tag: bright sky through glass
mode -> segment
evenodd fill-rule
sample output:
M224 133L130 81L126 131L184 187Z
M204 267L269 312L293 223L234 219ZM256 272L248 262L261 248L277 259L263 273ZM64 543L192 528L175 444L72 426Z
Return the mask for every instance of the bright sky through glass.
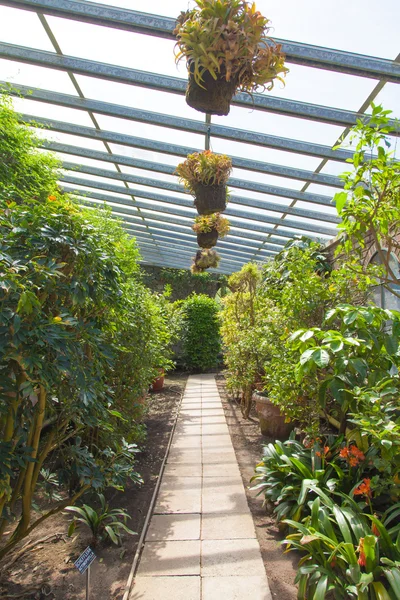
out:
M82 166L81 172L68 170L64 173L72 180L60 184L79 191L79 196L92 206L100 205L106 196L133 236L136 232L145 259L160 264L161 259L175 266L188 267L191 258L167 247L175 228L182 249L195 247L195 238L190 229L191 219L195 214L190 196L177 188L178 180L171 174L183 157L138 147L134 139L171 144L200 150L204 148L204 135L197 134L95 113L91 116L85 111L17 98L14 106L24 114L82 126L86 133L80 136L45 129L39 131L39 135L58 144L68 145L59 156L63 161ZM337 210L329 203L338 188L313 182L306 187L304 180L235 167L231 177L249 184L243 188L231 186L232 233L218 248L223 258L219 271L232 271L254 256L254 252L263 246L278 250L293 235L310 233L312 237L327 241L335 234ZM271 20L273 37L394 60L400 51L398 31L400 4L397 0L385 0L378 5L374 0L306 0L300 4L297 0L259 0L256 8ZM185 64L175 65L173 41L46 15L46 21L63 54L168 76L186 78ZM377 80L291 64L285 87L277 83L270 96L357 112L377 85ZM332 147L345 127L275 113L232 106L229 117L212 117L213 124ZM196 121L204 122L204 116L187 106L182 96L76 74L74 78L85 98ZM37 13L0 6L0 41L48 52L56 51ZM253 161L314 172L321 164L321 157L301 154L235 141L212 137L211 148L215 151ZM0 59L0 80L78 97L77 89L66 72ZM178 0L155 0L145 5L137 0L109 0L100 3L174 18L194 2ZM375 99L400 119L400 86L387 82ZM274 194L270 187L261 191L252 190L253 184L283 188L293 195L303 190L312 195L308 200ZM100 139L93 139L94 122L102 132L132 136L125 144L113 138L106 144ZM346 169L345 163L329 159L319 172L336 176ZM138 168L131 160L156 162L155 169ZM91 173L90 168L103 170L102 175ZM152 186L144 185L143 178L151 180ZM68 147L80 147L79 155ZM260 201L269 204L264 208L260 208ZM156 259L149 244L153 244Z

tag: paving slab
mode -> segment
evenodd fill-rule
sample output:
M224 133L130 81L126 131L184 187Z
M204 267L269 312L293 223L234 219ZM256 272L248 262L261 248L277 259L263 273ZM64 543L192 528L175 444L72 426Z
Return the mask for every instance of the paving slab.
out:
M265 569L261 558L259 545L257 539L230 539L226 540L201 540L202 576L206 577L245 576L265 576Z
M146 542L142 554L138 571L138 576L145 577L155 577L165 575L172 575L176 576L187 575L200 575L200 541L196 540L190 540L188 541L176 541Z
M177 477L169 476L163 478L156 504L154 514L182 513L201 513L201 477Z
M155 600L161 598L178 600L272 600L258 542L220 397L213 374L189 377L155 507L148 531L130 600Z
M168 577L162 576L160 577L137 577L131 594L129 600L160 600L160 598L179 600L201 600L200 589L200 576L182 576L178 577L172 576Z
M176 514L160 515L154 514L145 540L150 542L157 541L197 540L200 539L200 533L201 519L200 514Z
M202 580L202 600L217 600L221 599L226 600L272 600L272 596L269 588L268 581L266 576L251 577L241 576L242 577L233 576L231 577L204 577Z
M202 514L201 529L201 540L236 539L247 539L256 538L252 515L247 511L242 513L228 514L218 512L205 514Z

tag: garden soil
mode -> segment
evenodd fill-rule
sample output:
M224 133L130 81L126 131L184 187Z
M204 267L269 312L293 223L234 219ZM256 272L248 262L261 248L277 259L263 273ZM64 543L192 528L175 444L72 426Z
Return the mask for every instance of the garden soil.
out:
M138 454L137 471L143 476L144 484L139 487L130 483L123 493L112 489L106 496L112 507L124 508L132 516L127 525L139 535L125 537L121 548L111 544L102 544L94 548L97 557L91 567L91 598L98 600L121 600L130 571L138 541L157 480L166 449L181 395L187 379L186 375L173 374L166 377L164 390L150 394L147 414L144 419L147 429L147 438L142 452ZM49 519L32 532L31 536L20 543L13 554L5 558L0 567L0 600L83 600L85 596L85 575L81 575L74 566L73 562L90 543L90 534L84 526L69 539L66 534L71 516L67 514L59 514ZM6 567L26 543L36 542L54 534L61 534L54 538L48 539L34 546L19 558L10 568Z
M225 381L223 375L217 375L218 388L222 401L228 425L247 496L247 501L253 517L256 532L273 599L280 600L297 600L297 587L293 584L296 574L297 558L294 553L284 554L283 548L280 543L283 538L273 518L267 514L262 501L262 496L256 497L255 493L249 490L250 480L254 473L255 465L259 462L262 455L262 445L274 441L263 436L260 432L259 422L253 409L248 420L243 420L239 403L232 399L228 399L225 386Z

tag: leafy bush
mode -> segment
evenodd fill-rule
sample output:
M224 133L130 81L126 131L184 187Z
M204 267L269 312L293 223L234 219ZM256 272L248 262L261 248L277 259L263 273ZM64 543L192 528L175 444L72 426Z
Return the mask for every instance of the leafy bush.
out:
M385 110L380 106L372 105L372 115L359 120L351 130L350 146L355 148L353 157L347 161L353 166L352 171L343 173L344 191L337 193L334 198L338 213L342 220L339 226L343 234L336 251L338 258L354 273L366 272L374 280L400 299L400 280L398 271L393 269L391 263L391 253L400 253L400 205L398 200L400 192L400 162L391 148L393 129L389 122L391 111ZM364 260L371 250L378 254L380 265Z
M19 124L6 98L0 107L0 120L6 129L0 135L1 194L0 203L0 536L4 533L11 518L17 516L17 526L0 550L0 558L43 520L72 504L91 487L98 490L111 486L122 489L127 479L141 480L134 469L136 446L124 440L127 422L132 433L132 408L151 382L159 366L167 366L170 337L168 314L163 299L146 291L141 281L137 262L139 255L136 245L106 211L83 211L57 188L57 161L50 155L38 153L38 142L25 126ZM32 507L40 473L56 471L62 500L53 503L50 509L32 522Z
M233 274L227 282L231 291L223 300L223 309L221 315L222 323L221 330L223 343L225 363L227 367L226 381L228 389L233 393L238 392L241 396L241 403L242 413L245 418L249 416L253 392L257 384L261 383L265 363L269 358L272 351L270 345L272 334L280 320L279 312L268 299L264 300L259 293L259 287L261 280L261 273L257 265L250 263L242 268L240 272Z
M218 314L219 310L217 302L213 299L205 295L191 295L187 300L183 301L181 306L182 314L182 326L183 354L182 359L183 365L187 370L195 372L205 372L217 367L219 360L219 356L221 345Z

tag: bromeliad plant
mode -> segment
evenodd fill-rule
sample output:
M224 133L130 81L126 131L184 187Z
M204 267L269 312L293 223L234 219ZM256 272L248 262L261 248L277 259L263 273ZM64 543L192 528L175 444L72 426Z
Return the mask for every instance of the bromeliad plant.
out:
M192 228L197 234L198 245L202 248L209 248L216 245L219 236L222 238L226 236L230 228L228 219L224 218L218 212L211 215L204 215L196 217Z
M191 268L192 274L205 272L204 271L209 268L217 268L220 261L220 258L216 251L211 249L202 249L198 251L193 259L193 263Z
M110 509L103 494L98 494L100 501L100 507L96 510L84 503L82 507L72 506L65 507L65 510L75 515L68 529L68 536L72 535L79 523L83 523L91 530L92 536L91 545L95 546L100 541L109 538L114 544L119 545L121 541L121 535L125 532L131 535L136 535L136 533L127 527L126 523L130 516L125 510L120 508Z
M400 525L398 521L399 504L393 506L380 517L362 512L357 504L348 496L341 494L341 505L335 503L329 496L314 485L309 485L317 496L310 505L310 514L301 523L290 519L284 522L296 532L289 534L283 542L289 550L295 549L306 555L301 559L296 581L299 585L298 594L299 600L342 600L350 598L361 600L398 600L400 596Z
M255 4L240 0L195 0L197 7L180 14L175 32L177 39L176 61L186 58L189 72L189 81L186 97L187 103L197 110L211 114L228 115L231 100L236 91L253 92L261 88L271 90L276 80L283 82L282 77L289 71L284 65L284 56L280 46L267 37L269 20L256 10Z
M227 199L227 189L226 185L232 169L232 164L231 160L228 156L224 155L215 154L208 150L201 153L195 153L188 155L187 159L176 168L176 173L179 177L179 179L195 198L194 202L197 210L200 215L207 215L225 210Z

